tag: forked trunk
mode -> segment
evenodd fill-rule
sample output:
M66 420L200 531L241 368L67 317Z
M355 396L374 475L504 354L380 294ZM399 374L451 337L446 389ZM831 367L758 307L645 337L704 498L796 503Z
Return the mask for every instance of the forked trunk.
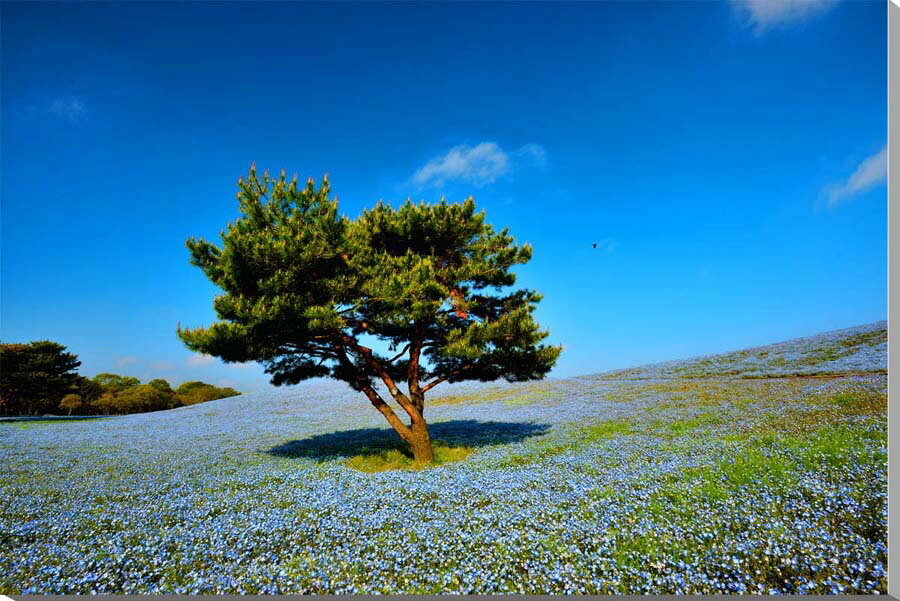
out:
M408 442L411 448L415 462L420 463L431 463L434 458L431 440L427 425L423 419L419 423L415 423L411 426L412 436Z

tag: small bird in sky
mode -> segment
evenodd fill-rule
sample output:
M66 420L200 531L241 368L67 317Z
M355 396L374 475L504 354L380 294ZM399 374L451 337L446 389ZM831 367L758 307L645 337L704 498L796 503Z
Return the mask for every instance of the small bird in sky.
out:
M593 248L597 248L597 243L593 243Z

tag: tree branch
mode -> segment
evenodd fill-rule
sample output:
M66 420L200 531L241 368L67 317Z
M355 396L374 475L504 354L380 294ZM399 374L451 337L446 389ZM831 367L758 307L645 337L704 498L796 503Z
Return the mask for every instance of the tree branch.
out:
M476 364L470 363L459 368L449 373L434 380L423 388L422 391L423 394L439 384L471 368Z
M361 345L354 339L341 331L340 335L344 344L361 354L367 365L380 377L387 387L393 397L397 401L410 417L413 423L422 422L422 415L418 410L411 402L408 397L401 392L393 380L384 368L375 358L370 348Z
M388 365L392 363L402 356L402 355L406 353L407 349L409 349L410 345L408 342L399 354L387 361Z
M360 374L354 365L350 360L341 344L335 341L333 345L339 361L343 365L352 372L357 383L369 399L373 406L380 411L402 439L408 442L412 442L413 434L410 428L404 424L391 408L380 396L368 382L365 377Z
M421 415L424 410L424 393L421 389L419 381L419 364L421 352L425 334L423 324L416 323L410 350L410 359L407 372L407 376L408 388L412 402Z

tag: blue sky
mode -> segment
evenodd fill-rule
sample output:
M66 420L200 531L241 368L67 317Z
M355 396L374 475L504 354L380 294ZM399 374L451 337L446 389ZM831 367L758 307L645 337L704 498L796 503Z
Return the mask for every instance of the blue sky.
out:
M887 318L886 126L886 4L881 2L743 0L729 3L424 4L2 3L2 211L0 219L0 334L4 342L53 339L79 355L85 376L107 371L174 382L197 378L250 390L268 386L260 366L228 366L185 350L175 335L176 324L194 326L212 323L215 289L188 260L187 236L215 237L237 215L236 181L251 165L318 179L327 172L343 212L352 218L379 200L460 200L472 194L491 222L534 246L534 260L518 269L519 283L544 293L537 319L565 349L552 375L563 377L756 345Z

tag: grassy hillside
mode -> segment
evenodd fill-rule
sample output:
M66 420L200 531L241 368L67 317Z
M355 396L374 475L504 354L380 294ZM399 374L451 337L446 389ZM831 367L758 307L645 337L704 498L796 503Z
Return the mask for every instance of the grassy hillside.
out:
M426 404L426 415L449 463L427 469L369 473L356 468L383 465L400 452L393 434L365 398L338 384L312 384L265 394L245 395L163 412L80 422L24 422L0 424L0 593L191 593L512 592L543 593L886 592L886 386L885 325L881 323L736 353L579 378L513 385L458 385Z

